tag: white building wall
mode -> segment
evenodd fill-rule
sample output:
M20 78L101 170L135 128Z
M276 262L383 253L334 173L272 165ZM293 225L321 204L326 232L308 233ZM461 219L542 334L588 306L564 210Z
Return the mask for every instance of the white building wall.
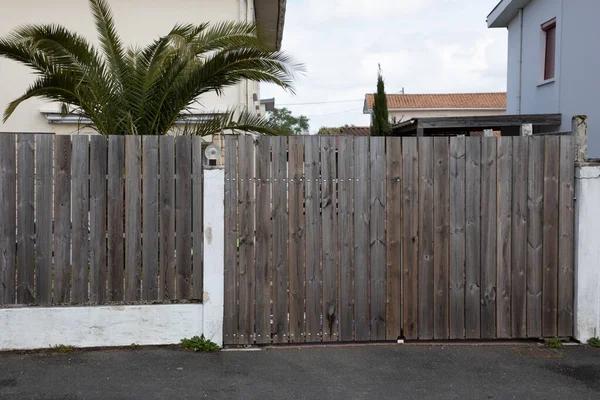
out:
M254 20L254 0L172 0L168 2L161 0L109 0L115 19L117 28L124 40L125 45L145 46L158 37L167 33L176 23L196 23L241 20L241 16L247 16L248 20ZM28 23L59 23L83 35L93 42L97 42L95 29L87 0L21 0L19 1L2 1L0 16L0 36L4 36L18 26ZM77 125L50 124L38 110L58 107L37 99L33 99L21 105L9 120L5 123L0 122L0 132L40 132L73 133L78 131ZM4 110L9 102L21 95L33 80L29 69L9 60L0 59L0 110ZM210 93L201 97L198 110L204 112L220 111L250 104L247 100L253 98L254 85L242 95L240 87L247 87L246 82L226 89L222 98ZM240 14L240 8L245 6L249 2L248 13Z
M498 115L506 115L506 110L475 110L461 109L459 110L390 110L388 114L391 121L395 116L398 123L404 121L416 118L443 117L481 116Z

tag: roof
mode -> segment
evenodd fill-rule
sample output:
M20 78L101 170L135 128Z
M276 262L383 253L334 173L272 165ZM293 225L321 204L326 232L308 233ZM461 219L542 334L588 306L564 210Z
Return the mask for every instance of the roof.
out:
M286 9L286 0L255 0L255 12L258 25L267 33L270 40L274 45L276 50L280 50L282 43Z
M371 128L369 127L362 127L350 126L348 127L341 127L340 130L340 135L359 136L370 136Z
M506 92L500 93L464 93L442 94L387 94L388 110L427 109L441 109L445 110L454 109L506 109ZM367 94L365 100L365 113L368 113L373 108L374 98L374 94Z
M506 28L512 19L516 17L520 9L525 7L529 4L531 0L500 0L500 1L487 17L487 23L489 28L497 28L502 27Z

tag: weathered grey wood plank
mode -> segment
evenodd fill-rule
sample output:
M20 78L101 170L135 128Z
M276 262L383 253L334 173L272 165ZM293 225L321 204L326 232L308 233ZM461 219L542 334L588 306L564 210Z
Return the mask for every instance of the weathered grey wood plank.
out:
M322 278L320 265L321 259L320 191L319 187L320 169L319 136L305 136L305 200L306 266L305 270L306 274L305 284L306 292L306 326L305 335L307 341L314 342L321 340L320 318L321 314L321 282Z
M386 305L387 301L386 288L386 274L387 270L386 253L386 225L385 221L386 213L386 172L385 137L371 137L370 142L370 176L369 180L370 192L369 206L370 210L369 222L370 232L370 292L369 290L371 340L386 340Z
M466 138L466 181L465 186L466 194L466 202L465 215L466 219L465 232L465 243L466 249L465 258L466 262L465 271L466 284L465 301L465 325L466 339L476 339L481 337L480 323L481 309L480 310L481 297L481 206L481 138L475 137Z
M39 305L48 305L52 303L52 213L53 200L52 196L53 180L53 135L39 134L36 137L36 203L35 207L36 243L36 299ZM0 189L0 192L4 192L4 189ZM0 204L4 203L0 199ZM3 144L0 149L4 147Z
M198 301L203 301L204 285L203 277L204 273L203 262L203 243L204 239L203 230L203 162L202 137L193 135L192 140L192 221L193 241L192 245L193 249L192 268L192 286L191 299Z
M419 335L418 325L419 321L419 293L418 289L419 269L419 189L420 182L419 173L418 138L402 138L402 253L403 283L402 290L403 312L402 331L406 339L417 339Z
M558 304L558 329L557 336L562 337L573 337L574 281L574 188L575 139L569 135L560 138L560 184L559 215L559 239Z
M125 141L125 269L126 273L125 280L125 301L135 301L140 299L142 254L141 247L141 200L140 189L141 167L141 143L140 136L126 136Z
M17 209L16 198L16 136L13 134L0 134L0 252L3 256L0 259L0 304L14 304L16 300L15 294L16 246L16 213Z
M369 137L358 137L354 138L355 145L354 190L354 272L355 332L355 341L368 341L370 337L369 283L370 279L370 246L369 239L370 211L368 195L370 191L369 187L370 172Z
M239 284L238 339L239 344L254 344L254 309L255 297L254 286L255 282L254 227L254 208L255 204L254 177L254 144L251 136L240 136L239 141L239 214L239 227L240 231L239 246L239 266L240 280Z
M72 258L72 301L76 303L83 303L88 301L89 265L89 239L88 235L89 223L88 203L89 187L89 136L85 135L75 135L72 139L72 163L71 167L72 173Z
M496 337L501 338L510 338L512 333L511 325L512 261L511 243L512 217L512 164L513 150L512 137L499 137L497 146L497 300L496 304L497 322Z
M323 341L338 340L338 314L339 310L338 299L338 283L337 279L338 271L338 231L337 218L336 161L336 136L322 136L320 140L321 162L322 171L321 196L322 220L322 255L323 289L322 311Z
M271 292L270 283L272 278L270 258L271 230L270 213L271 215L270 198L271 181L270 176L270 137L260 136L256 142L256 154L255 159L256 167L256 201L255 256L256 279L254 284L256 304L255 319L255 336L256 343L264 344L271 342L271 328L270 324L271 314Z
M493 137L484 137L482 142L481 192L481 264L481 337L485 339L491 339L496 337L496 285L497 221L497 138Z
M159 255L158 224L158 192L159 188L158 179L159 169L158 136L145 135L142 141L143 148L142 159L143 181L142 194L143 198L142 233L142 277L141 300L158 300L158 261Z
M512 243L511 248L512 258L511 307L511 325L513 338L527 338L527 282L526 278L527 260L527 191L528 169L528 137L514 137L513 142L513 172L512 195Z
M434 338L434 313L430 310L434 310L434 143L432 137L418 137L419 166L419 222L418 301L419 312L418 316L419 328L419 339L429 340Z
M542 265L543 243L543 215L544 193L544 154L544 137L531 136L529 140L528 189L528 214L527 241L528 245L527 258L527 337L538 338L542 336Z
M543 314L542 318L543 328L543 337L553 337L557 336L558 300L558 256L559 234L559 196L560 158L560 136L550 136L545 138L544 178L543 249L542 253L543 273L542 299L543 305Z
M387 261L386 280L387 296L386 307L386 340L396 340L402 336L402 218L402 139L388 137L386 145L387 149L386 160L386 213L385 217L387 222L386 229L386 257Z
M273 245L272 249L273 255L273 315L272 338L275 343L287 343L289 338L289 330L288 311L289 307L288 284L288 278L289 274L288 267L288 202L287 155L287 139L283 137L273 137L272 142L273 161L272 165L273 189L273 218L272 225Z
M107 202L108 254L107 258L108 268L108 294L107 299L110 301L123 301L124 299L124 223L124 182L123 177L125 166L125 150L124 148L125 140L124 136L109 136L108 141L108 161Z
M434 175L434 249L433 257L434 277L434 339L447 339L449 335L449 272L450 258L449 254L450 238L449 234L450 208L449 146L449 138L434 138L434 160L435 164Z
M175 145L173 136L161 136L159 142L160 174L159 186L160 192L160 197L159 201L160 211L159 256L159 278L158 291L160 300L172 300L176 299L175 281Z
M17 139L18 149L18 153L17 168L18 172L17 181L17 213L18 217L17 224L17 304L29 304L35 301L35 290L34 273L35 269L34 252L34 134L19 134Z
M94 135L90 137L90 279L90 287L89 298L90 302L98 303L102 303L106 300L107 268L107 242L106 238L107 230L107 145L107 137L100 135Z
M61 135L55 137L55 151L54 166L55 174L54 197L54 219L55 223L54 238L54 303L59 304L70 303L71 262L70 258L71 242L71 162L72 151L71 136Z
M466 196L472 195L465 192L466 178L466 137L451 137L450 142L450 158L449 165L450 187L450 252L449 325L449 333L450 339L461 339L465 337L465 271L466 259L465 234L466 216L465 212L466 206Z
M224 323L223 321L224 344L237 344L237 322L238 304L237 306L238 292L237 256L238 246L238 227L237 223L238 219L237 184L238 181L237 172L238 159L237 154L237 137L232 135L225 135L225 249L224 280Z
M191 199L192 194L191 189L191 136L180 136L175 138L176 154L176 206L175 210L176 228L176 289L177 299L181 300L190 298L191 274Z
M339 289L340 293L340 310L339 314L340 336L340 341L352 341L354 338L354 314L353 291L354 260L353 221L354 179L354 142L351 137L345 137L339 136L338 141L339 183L339 211L338 215L340 255Z

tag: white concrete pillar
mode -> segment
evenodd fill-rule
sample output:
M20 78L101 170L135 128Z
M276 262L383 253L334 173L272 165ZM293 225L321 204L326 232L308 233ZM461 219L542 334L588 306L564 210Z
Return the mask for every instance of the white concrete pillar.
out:
M576 183L576 238L575 261L576 266L575 273L575 338L584 343L591 337L600 337L600 236L597 231L600 224L600 214L598 207L600 196L600 166L582 166L577 168Z
M224 169L205 169L204 174L204 206L203 210L204 226L204 294L203 298L204 314L203 331L206 337L221 346L223 342L224 289Z

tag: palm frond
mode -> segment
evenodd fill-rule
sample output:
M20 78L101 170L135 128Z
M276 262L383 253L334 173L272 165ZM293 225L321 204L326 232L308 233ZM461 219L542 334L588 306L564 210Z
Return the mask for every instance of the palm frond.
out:
M201 136L206 136L224 133L238 134L243 132L260 134L265 135L280 136L287 135L281 128L268 119L246 111L239 112L235 110L230 110L220 114L214 114L214 117L206 121L187 125L185 131L190 134Z

